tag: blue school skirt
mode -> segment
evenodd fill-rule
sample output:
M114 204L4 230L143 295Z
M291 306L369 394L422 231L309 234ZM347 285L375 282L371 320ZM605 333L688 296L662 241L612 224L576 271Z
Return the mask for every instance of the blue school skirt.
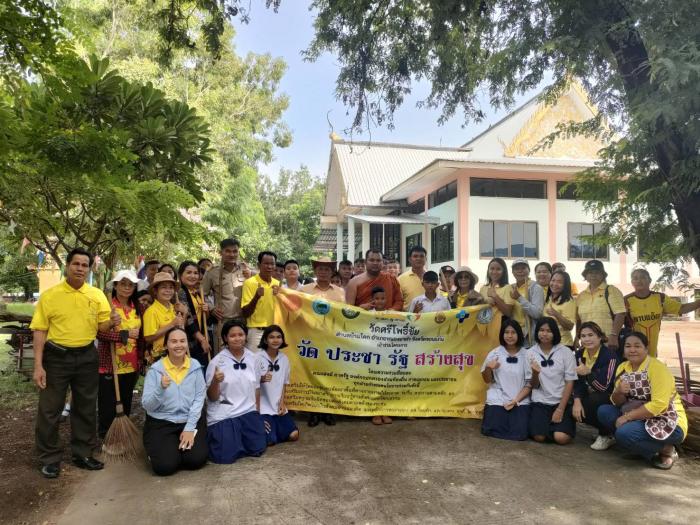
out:
M289 413L282 415L262 415L263 420L268 423L270 427L270 431L267 435L267 444L271 445L288 441L291 433L298 430L298 429L293 419Z
M509 411L500 405L492 405L486 404L484 410L482 424L482 434L492 437L509 440L526 440L528 437L528 423L530 415L530 405L527 404L514 407Z
M210 460L215 463L222 464L230 464L245 456L260 456L266 450L266 435L263 420L257 411L252 411L240 416L223 420L207 427L207 440Z
M554 439L553 433L558 432L562 432L574 438L576 434L576 422L573 418L571 404L567 404L561 423L552 423L551 418L558 405L549 405L541 403L531 402L531 412L529 426L529 430L530 436L543 435L550 441Z

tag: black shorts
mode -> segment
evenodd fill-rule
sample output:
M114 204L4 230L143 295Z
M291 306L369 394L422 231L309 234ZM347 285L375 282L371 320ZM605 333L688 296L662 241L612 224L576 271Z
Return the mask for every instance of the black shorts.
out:
M575 438L576 430L576 423L573 418L571 404L567 405L564 414L560 423L554 423L551 421L552 415L559 405L550 405L533 402L531 405L529 425L529 432L530 436L544 436L552 441L554 432L561 432Z

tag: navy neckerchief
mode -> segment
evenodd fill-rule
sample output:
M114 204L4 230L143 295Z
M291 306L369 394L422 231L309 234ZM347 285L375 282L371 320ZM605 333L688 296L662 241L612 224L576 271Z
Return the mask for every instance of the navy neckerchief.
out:
M279 371L280 367L278 363L279 359L279 358L274 361L274 363L268 359L266 357L266 361L268 362L269 368L268 366L268 371Z
M234 361L233 368L235 370L240 370L238 369L244 370L247 368L247 364L243 362L245 358L244 356L240 361L236 361L234 357L233 360Z
M551 351L548 357L543 356L542 354L538 352L540 356L542 359L540 363L542 367L553 366L555 364L552 358L552 357L556 352L558 350L555 350Z

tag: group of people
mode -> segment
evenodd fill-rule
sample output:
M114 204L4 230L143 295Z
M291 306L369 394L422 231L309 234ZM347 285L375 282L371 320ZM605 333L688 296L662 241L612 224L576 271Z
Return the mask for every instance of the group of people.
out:
M94 259L86 250L76 249L67 254L65 280L40 295L32 323L35 357L34 380L40 389L36 442L43 476L58 477L62 452L58 436L58 424L67 390L70 386L73 464L93 471L104 467L93 455L98 436L104 437L114 420L116 396L113 375L117 373L120 396L127 416L131 412L133 390L140 374L146 373L142 401L146 414L144 445L155 474L168 475L182 468L197 469L207 462L231 463L243 456L260 456L269 445L299 439L299 430L283 401L290 374L284 330L274 324L275 296L282 287L371 310L429 312L486 304L501 315L500 346L488 354L481 373L488 386L483 425L483 434L510 439L552 440L563 445L575 437L576 422L594 425L600 433L592 448L606 449L615 441L668 469L675 459L673 445L683 441L688 424L669 370L655 356L662 314L681 314L700 307L700 302L685 304L650 290L651 278L642 268L631 274L635 292L626 297L607 282L603 264L596 259L586 263L583 275L589 286L578 294L562 264L537 263L533 281L527 259L515 259L511 268L515 282L510 285L506 263L498 257L489 262L485 284L477 291L478 277L467 267L442 267L439 272L426 271L426 249L416 245L409 253L410 268L401 274L398 263L385 260L380 250L368 249L363 260L339 262L323 257L312 260L314 279L301 278L297 260L279 261L272 251L259 252L255 271L240 260L240 242L225 238L220 244L220 265L206 259L184 261L177 267L154 260L146 262L143 279L130 270L117 271L106 293L85 283ZM308 426L335 425L333 414L311 413ZM390 416L373 416L374 425L392 424Z

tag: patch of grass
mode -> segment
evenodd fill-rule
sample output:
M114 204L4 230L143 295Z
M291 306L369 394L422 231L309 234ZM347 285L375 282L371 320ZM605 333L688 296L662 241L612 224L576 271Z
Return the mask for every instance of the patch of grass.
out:
M10 347L6 342L9 336L0 336L0 409L8 409L13 410L22 409L37 403L37 391L32 381L25 376L15 371L15 360L9 353Z
M35 304L31 303L8 303L7 308L8 312L16 314L29 315L33 315L35 307Z

